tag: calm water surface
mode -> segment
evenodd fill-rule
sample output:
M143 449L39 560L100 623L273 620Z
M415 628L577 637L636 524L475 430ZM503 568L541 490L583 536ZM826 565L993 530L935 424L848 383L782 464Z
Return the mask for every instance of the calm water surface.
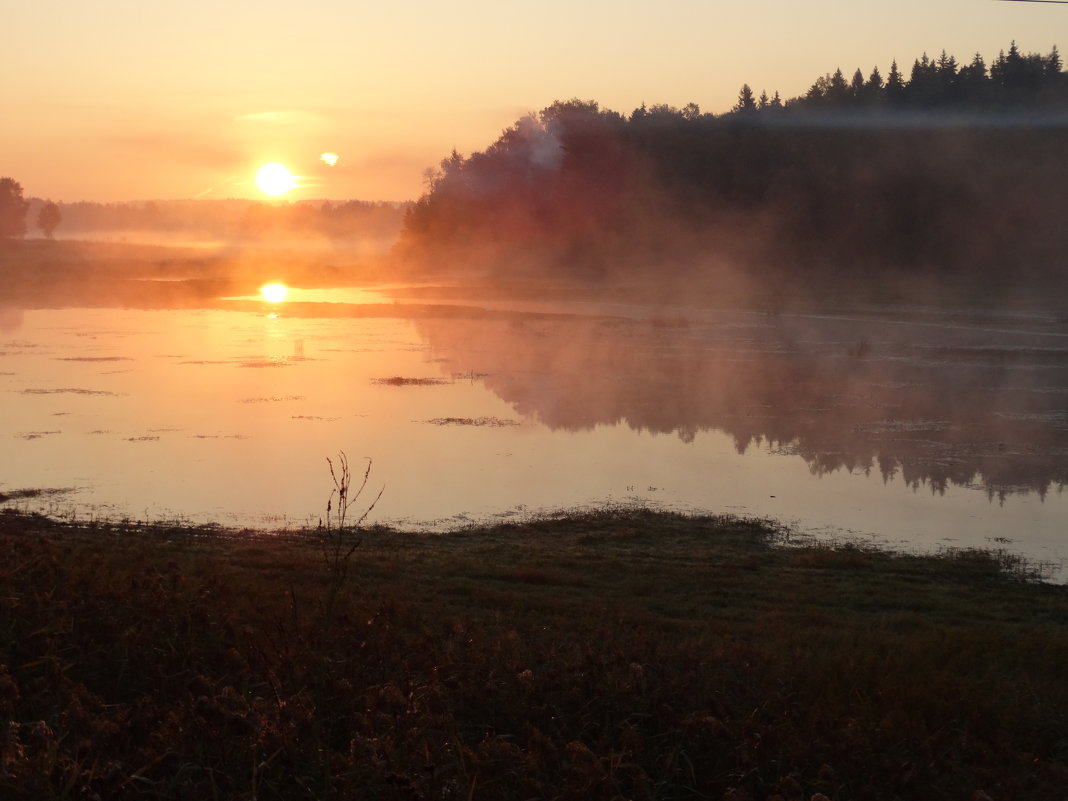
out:
M382 298L354 289L332 297L311 289L273 310L249 299L216 310L8 309L0 321L0 395L4 412L0 489L5 505L86 517L170 519L268 527L314 524L324 512L331 484L325 459L343 449L361 472L364 456L373 459L370 489L386 489L371 519L403 526L449 526L581 505L639 502L670 509L775 517L808 533L924 550L946 547L1004 547L1062 567L1068 548L1068 325L1047 316L881 310L815 315L597 305L365 306Z

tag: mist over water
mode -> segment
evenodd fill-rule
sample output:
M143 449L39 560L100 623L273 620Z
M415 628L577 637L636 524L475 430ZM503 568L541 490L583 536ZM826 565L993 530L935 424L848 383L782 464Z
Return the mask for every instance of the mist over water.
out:
M1065 410L1068 333L1056 319L1043 315L1007 317L899 312L896 316L861 314L793 314L770 317L754 312L688 310L674 316L506 320L420 320L416 326L435 352L445 353L466 372L484 376L485 385L523 414L555 429L577 431L620 422L637 431L673 435L692 443L698 432L716 429L730 434L739 453L760 444L804 457L814 473L863 470L942 493L951 484L980 487L1001 500L1013 492L1045 493L1063 484L1068 473L1058 458L1068 451Z
M542 298L509 299L484 291L378 282L331 290L329 269L311 281L290 280L292 303L268 304L251 291L251 259L244 257L213 300L196 279L155 281L150 308L106 308L116 285L103 281L102 309L70 299L5 309L0 344L0 383L7 419L0 492L5 504L64 515L170 519L268 527L316 524L331 488L325 458L345 449L352 461L373 458L372 485L386 487L375 519L411 527L445 527L585 505L640 503L668 509L775 517L809 535L926 550L942 547L1000 547L1058 564L1067 554L1068 506L1062 492L1068 472L1068 325L1053 313L858 306L852 309L783 311L657 303L546 291Z

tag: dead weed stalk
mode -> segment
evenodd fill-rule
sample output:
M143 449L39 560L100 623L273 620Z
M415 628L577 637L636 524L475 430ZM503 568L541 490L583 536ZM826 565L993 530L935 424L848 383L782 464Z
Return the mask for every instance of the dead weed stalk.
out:
M324 604L324 614L327 619L332 617L338 597L346 584L350 573L353 556L362 543L357 533L377 504L384 491L384 486L354 521L350 522L349 510L358 503L367 487L373 461L368 457L366 469L358 486L353 487L353 478L345 451L338 451L337 464L327 456L327 461L334 486L328 499L325 518L320 519L318 530L321 550L330 581L326 600Z

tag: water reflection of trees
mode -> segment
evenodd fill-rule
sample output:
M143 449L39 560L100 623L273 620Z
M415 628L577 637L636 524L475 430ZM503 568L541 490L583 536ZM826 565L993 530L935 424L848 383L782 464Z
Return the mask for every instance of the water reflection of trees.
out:
M1022 490L1044 494L1068 481L1068 349L1049 346L1050 339L1027 333L994 336L981 329L887 328L881 324L749 317L726 323L604 319L423 319L417 325L447 370L483 376L484 384L521 414L555 429L577 431L622 423L638 431L675 435L690 443L705 429L728 432L739 454L758 446L803 457L815 476L841 470L860 471L941 493L950 485L979 485L995 497Z

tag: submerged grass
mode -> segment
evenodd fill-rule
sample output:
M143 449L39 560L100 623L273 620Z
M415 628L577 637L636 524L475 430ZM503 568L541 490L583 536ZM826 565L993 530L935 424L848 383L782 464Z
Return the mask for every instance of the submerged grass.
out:
M336 595L328 619L321 612L332 589L314 533L265 534L204 527L73 525L9 512L0 519L0 798L608 799L991 798L1063 799L1068 782L1068 590L1007 575L995 555L900 556L856 548L774 547L784 533L756 521L610 510L422 536L377 528L364 529L347 591Z
M432 386L448 384L448 380L441 378L409 377L393 376L373 379L372 383L391 386Z
M454 426L487 427L497 428L504 427L514 427L520 425L520 421L489 416L484 416L476 418L444 417L432 418L424 422L431 424L441 426Z

